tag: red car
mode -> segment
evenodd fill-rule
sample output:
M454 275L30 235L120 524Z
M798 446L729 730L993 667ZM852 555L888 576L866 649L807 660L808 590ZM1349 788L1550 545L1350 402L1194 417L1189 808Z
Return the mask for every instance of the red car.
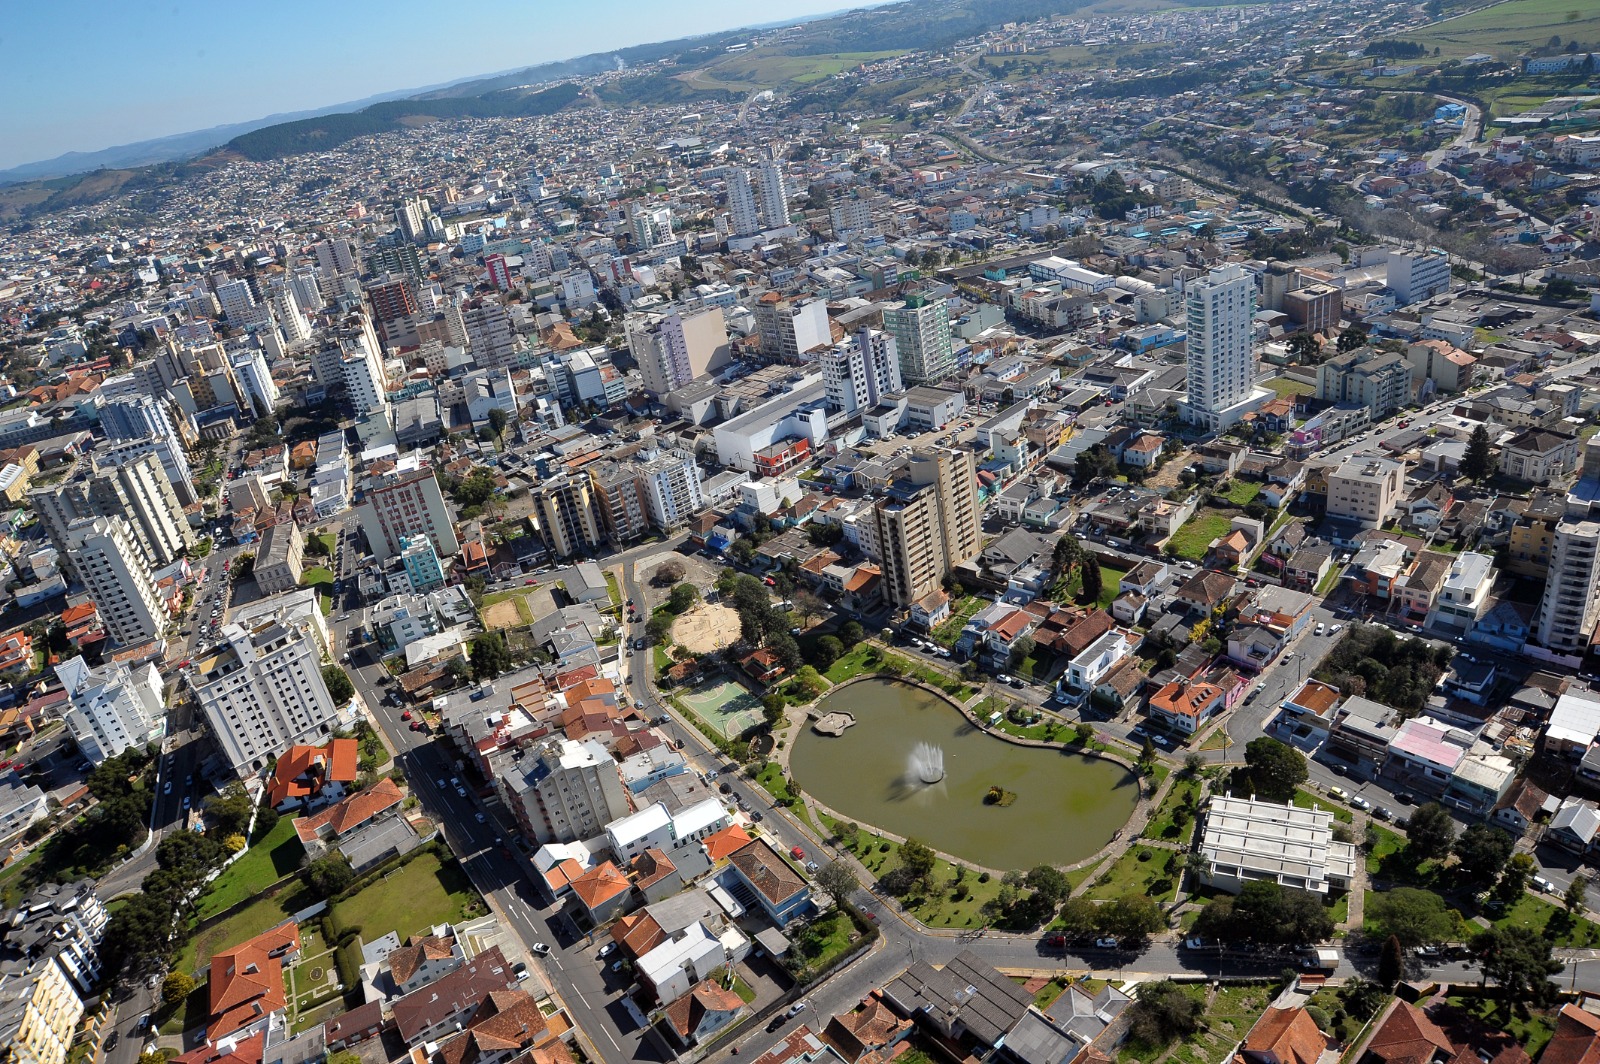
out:
M535 579L528 579L524 581L525 586L536 586L539 582Z
M766 586L773 587L775 586L775 580L769 576L762 579Z
M798 861L804 861L806 856L804 850L798 846L792 847L790 852L792 857Z
M412 719L412 715L411 711L407 710L402 713L402 720L406 721L410 721Z

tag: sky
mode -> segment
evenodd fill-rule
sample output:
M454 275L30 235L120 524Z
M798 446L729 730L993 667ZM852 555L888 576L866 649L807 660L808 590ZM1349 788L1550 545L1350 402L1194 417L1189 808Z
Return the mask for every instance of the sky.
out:
M620 47L840 10L852 4L842 0L633 0L481 0L461 5L419 0L74 0L19 0L6 4L0 33L0 169L45 159L70 151L88 151L283 113L323 107L395 90L417 88Z

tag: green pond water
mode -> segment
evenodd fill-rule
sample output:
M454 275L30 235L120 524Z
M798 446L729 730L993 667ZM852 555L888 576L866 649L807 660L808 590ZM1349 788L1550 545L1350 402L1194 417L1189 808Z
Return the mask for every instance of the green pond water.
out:
M807 728L796 741L790 759L792 776L802 789L847 819L918 840L961 859L995 869L1026 869L1042 863L1061 865L1076 862L1102 851L1132 815L1139 791L1134 774L1109 761L1056 750L1018 746L984 733L948 703L914 686L891 680L868 680L851 685L824 698L820 710L851 712L858 722L839 737L821 736ZM923 742L941 751L945 778L931 785L920 781L911 756ZM985 805L984 798L993 785L1016 794L1008 806Z

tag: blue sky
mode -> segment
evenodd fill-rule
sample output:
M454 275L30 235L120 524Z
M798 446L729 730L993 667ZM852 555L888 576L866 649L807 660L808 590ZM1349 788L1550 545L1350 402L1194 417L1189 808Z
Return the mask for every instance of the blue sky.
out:
M86 151L351 100L615 48L852 7L850 0L772 0L757 6L745 0L480 0L464 4L399 0L167 0L14 0L0 25L0 168L50 158L67 151Z

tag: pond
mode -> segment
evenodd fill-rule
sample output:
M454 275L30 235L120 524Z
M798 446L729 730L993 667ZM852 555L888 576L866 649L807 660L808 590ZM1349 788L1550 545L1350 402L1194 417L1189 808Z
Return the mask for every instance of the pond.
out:
M943 852L991 869L1026 869L1042 863L1067 865L1101 852L1131 817L1139 793L1133 773L1110 761L1054 749L1019 746L985 733L942 699L904 682L876 679L855 683L822 699L820 710L851 712L858 722L837 738L818 735L807 728L796 741L789 762L796 784L841 816L904 837L914 837ZM995 786L1007 792L1005 804L985 801ZM941 766L944 776L936 783L924 784L920 776L936 774Z

